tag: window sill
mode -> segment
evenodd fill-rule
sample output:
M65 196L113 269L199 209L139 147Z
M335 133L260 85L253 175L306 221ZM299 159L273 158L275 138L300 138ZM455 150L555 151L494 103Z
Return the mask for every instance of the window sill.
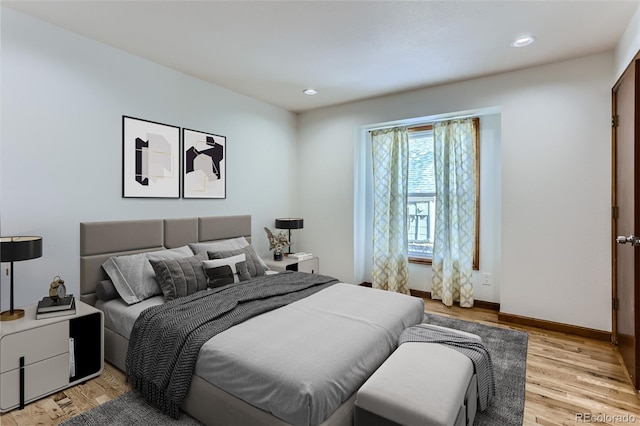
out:
M420 258L413 257L409 257L408 259L409 263L423 264L427 265L431 265L432 263L432 259Z
M408 260L409 263L427 265L432 265L432 259L409 257ZM479 266L475 264L475 261L472 267L473 271L477 271L479 270Z

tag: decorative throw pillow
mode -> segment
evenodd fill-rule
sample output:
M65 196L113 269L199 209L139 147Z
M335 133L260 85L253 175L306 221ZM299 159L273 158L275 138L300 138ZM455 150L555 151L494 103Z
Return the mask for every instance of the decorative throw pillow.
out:
M155 278L154 270L148 261L150 259L180 258L194 255L188 246L184 246L176 249L154 251L122 256L114 256L110 258L101 265L106 272L122 299L129 305L137 303L148 298L162 293Z
M218 287L236 282L246 281L252 279L247 269L246 255L244 253L238 255L229 257L222 259L206 260L201 263L208 278L208 287Z
M253 277L265 275L265 269L260 262L260 260L252 246L248 245L248 246L238 249L223 251L207 251L209 259L222 259L241 254L245 254L247 266L250 276Z
M207 277L205 273L201 262L207 259L205 253L185 258L171 259L149 259L150 264L155 272L156 278L164 296L165 301L167 301L186 296L207 288Z

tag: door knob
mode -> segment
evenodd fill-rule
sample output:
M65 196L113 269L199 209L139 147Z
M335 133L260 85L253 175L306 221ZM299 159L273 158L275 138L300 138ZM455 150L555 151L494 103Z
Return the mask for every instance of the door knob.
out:
M630 244L634 246L640 246L640 238L636 238L633 234L628 236L618 236L615 241L619 244L626 244L626 243Z

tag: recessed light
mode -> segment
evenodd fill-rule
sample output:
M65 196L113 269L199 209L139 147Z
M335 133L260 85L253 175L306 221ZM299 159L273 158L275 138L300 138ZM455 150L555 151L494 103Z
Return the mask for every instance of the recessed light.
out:
M304 90L303 89L303 93L307 95L313 95L317 94L317 90L316 90L312 88L308 88Z
M511 44L512 47L524 47L529 45L533 43L536 39L534 36L524 36L518 38L514 40Z

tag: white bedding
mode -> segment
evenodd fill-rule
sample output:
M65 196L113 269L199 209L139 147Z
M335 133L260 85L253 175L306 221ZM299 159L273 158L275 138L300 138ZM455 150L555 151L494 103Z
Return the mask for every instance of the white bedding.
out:
M424 310L422 299L348 284L336 284L313 295L286 306L253 318L213 337L202 347L196 366L196 374L207 381L245 401L295 425L315 425L321 423L343 402L348 399L395 349L399 335L406 328L421 322ZM119 300L98 303L97 307L105 311L105 326L128 338L138 315L146 308L163 302L162 296L158 296L129 307Z
M120 299L114 299L107 301L97 300L95 307L103 311L104 317L104 327L113 331L128 339L130 335L136 320L142 311L150 307L164 303L164 298L161 294L132 305L128 305Z

